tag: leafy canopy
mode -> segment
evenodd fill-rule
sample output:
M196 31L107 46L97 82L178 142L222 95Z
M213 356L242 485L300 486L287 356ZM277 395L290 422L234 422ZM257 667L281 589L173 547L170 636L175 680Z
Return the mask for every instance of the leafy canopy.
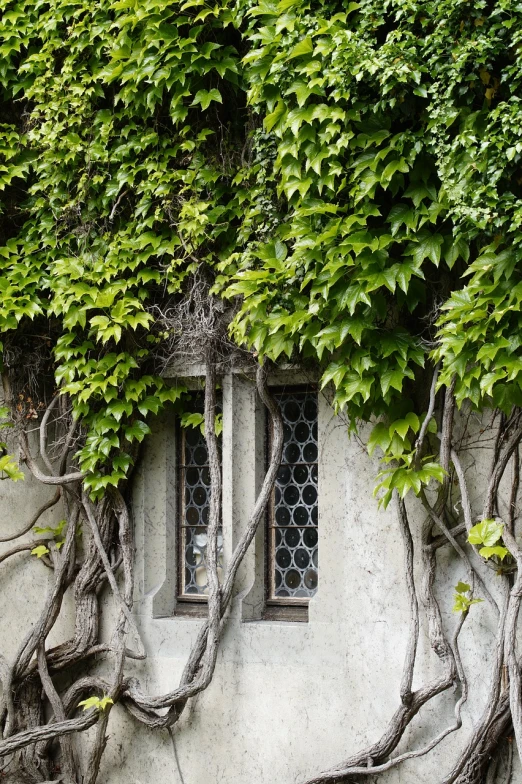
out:
M427 366L440 363L439 384L455 379L457 401L507 410L522 403L521 244L522 203L521 6L508 0L468 3L451 0L307 0L216 0L50 0L0 0L0 325L5 345L49 342L55 383L70 399L87 435L77 458L94 497L125 477L133 460L133 445L149 433L148 415L182 399L182 387L168 387L158 375L156 358L166 335L158 328L157 308L179 302L197 271L209 281L214 295L235 306L231 337L263 358L311 361L320 367L323 385L333 384L335 406L352 421L383 415L387 423L373 434L370 449L379 446L395 464L381 476L386 504L393 490L418 492L442 470L428 458L418 465L413 444L426 409Z

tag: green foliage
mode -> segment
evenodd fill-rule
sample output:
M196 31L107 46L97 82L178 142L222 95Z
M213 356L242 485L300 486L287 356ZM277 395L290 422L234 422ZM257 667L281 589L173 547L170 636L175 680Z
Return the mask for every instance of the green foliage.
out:
M25 477L22 471L20 471L19 467L14 457L5 453L8 448L7 442L0 442L0 450L3 450L4 454L0 458L0 480L10 479L12 481L24 480ZM0 420L8 418L10 414L9 408L4 406L0 406ZM13 423L8 420L0 424L0 428L11 428Z
M36 526L33 528L33 532L40 535L46 535L46 539L54 539L55 545L58 550L63 546L65 540L65 536L64 532L68 522L63 518L55 527L50 526L42 527ZM46 547L46 552L49 552ZM35 549L42 549L39 547ZM32 552L35 553L34 549Z
M195 413L185 412L180 415L180 423L182 427L199 428L202 434L205 435L205 429L204 414L200 413ZM216 435L218 436L222 433L223 425L223 415L219 412L215 417L215 422L214 426Z
M472 598L470 585L469 585L460 581L455 587L454 601L453 612L467 613L471 605L483 602L483 599Z
M393 492L396 489L403 499L411 489L418 496L424 488L428 486L432 479L441 483L446 473L440 465L432 460L432 456L425 456L417 460L416 448L412 448L412 444L409 436L418 434L425 418L420 419L415 413L410 411L400 418L387 425L381 422L373 427L367 446L370 456L378 446L383 452L383 464L393 463L393 466L380 471L377 477L380 481L374 491L374 497L383 491L383 495L379 499L379 505L387 507L392 498ZM436 432L436 422L431 418L427 428L428 433Z
M13 180L17 187L6 195L5 211L20 216L7 221L0 235L0 328L3 332L22 331L29 320L51 325L56 382L72 400L74 412L88 432L77 458L93 498L125 479L132 462L133 443L142 441L149 431L146 419L169 403L179 403L183 387L169 388L154 373L154 350L162 338L155 331L152 310L168 290L175 295L198 266L196 252L204 263L228 244L229 224L237 215L238 205L229 208L231 163L224 168L216 151L234 158L234 150L226 151L229 140L237 137L235 105L242 100L237 88L241 62L233 42L232 12L227 1L209 10L197 3L127 2L59 2L44 8L31 0L3 0L0 4L0 111L13 121L0 126L0 196ZM17 125L19 101L29 120Z
M441 384L458 372L458 400L470 399L475 405L520 401L520 334L517 266L520 196L517 168L520 155L519 61L520 11L506 1L490 6L483 0L472 7L446 0L440 3L426 2L345 4L301 2L263 3L249 10L249 36L256 46L245 58L249 99L275 143L273 171L259 182L279 216L269 242L258 232L236 259L228 294L245 298L234 326L234 336L273 358L298 352L326 361L323 383L334 382L336 406L346 408L352 420L386 412L405 392L430 354L428 344L434 335L425 316L454 289L439 323L440 346L433 356L442 362Z
M370 452L379 445L390 465L380 475L385 505L392 490L419 492L443 472L430 458L416 459L412 443L427 403L422 395L434 362L440 365L439 384L447 384L455 375L457 400L476 407L522 405L522 280L520 271L522 114L520 99L522 11L507 0L458 4L452 0L366 0L347 4L334 0L220 0L216 3L145 0L59 0L45 7L33 0L0 0L0 331L7 337L48 336L58 388L68 395L87 436L77 458L93 498L127 478L136 446L149 432L148 418L172 403L183 411L183 387L170 388L157 375L156 355L169 335L156 321L157 306L176 305L198 272L217 295L237 305L230 333L235 341L264 358L311 361L320 367L323 386L331 385L335 409L345 412L353 428L359 419L383 418L369 441Z
M0 479L8 479L15 481L23 480L25 478L23 472L21 472L14 458L10 455L5 455L0 458Z
M39 545L37 546L31 550L31 554L37 556L35 557L40 558L42 557L50 552L48 548L44 545Z
M94 696L90 697L78 703L79 706L83 706L84 711L94 708L101 712L103 712L108 706L113 704L113 699L105 695L101 698Z
M471 544L478 545L483 545L479 550L479 554L487 560L493 556L497 556L502 562L509 551L501 541L503 529L503 524L498 522L494 519L485 519L473 526L469 531L468 540Z
M214 426L216 436L218 436L218 437L222 434L223 428L223 416L221 413L217 413L219 414L216 414Z
M201 413L193 413L185 412L180 418L180 423L182 427L199 428L202 434L204 434L204 415Z
M442 467L428 457L423 459L418 470L413 465L414 453L402 454L397 467L392 467L381 470L376 477L381 480L374 490L374 496L383 490L384 494L379 500L379 505L387 507L392 498L393 490L397 490L401 498L405 497L407 493L411 490L418 496L423 488L428 486L432 479L441 483L446 473ZM395 460L392 456L386 460Z

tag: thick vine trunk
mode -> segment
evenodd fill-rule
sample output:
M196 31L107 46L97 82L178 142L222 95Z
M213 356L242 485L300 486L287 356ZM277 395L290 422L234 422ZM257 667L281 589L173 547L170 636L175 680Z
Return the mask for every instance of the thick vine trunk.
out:
M5 541L15 540L29 532L46 510L62 501L67 523L64 545L58 549L50 540L48 555L42 558L52 572L52 585L39 618L20 645L12 663L0 659L3 693L0 714L4 740L0 742L0 759L7 757L19 776L32 783L52 780L57 775L64 784L95 784L107 740L106 732L112 704L119 702L138 720L150 727L171 727L179 718L188 700L205 689L211 681L215 668L219 644L238 569L262 519L275 482L283 445L283 426L279 410L266 387L266 368L259 367L256 386L272 420L274 436L270 465L247 526L226 567L222 584L218 578L217 543L221 511L221 469L215 429L216 375L212 355L209 348L205 399L205 423L211 475L211 500L208 531L209 614L191 651L179 685L172 692L154 697L145 695L137 682L124 677L126 657L144 658L144 652L129 651L125 643L130 629L139 637L132 614L134 546L126 501L118 490L109 491L103 500L93 503L81 489L82 474L74 471L65 473L74 425L69 428L57 470L47 455L47 428L56 403L54 399L43 417L40 429L40 453L48 473L43 472L32 457L26 435L22 434L22 446L26 463L35 477L44 484L57 486L56 493L17 534ZM52 648L46 648L46 641L60 614L65 592L72 587L75 615L75 630L72 638ZM118 610L116 625L109 644L100 640L100 591L110 589ZM84 769L80 769L72 738L95 724L95 738ZM97 655L104 655L111 668L105 677L76 674ZM94 694L110 698L102 711L95 708L77 714L79 701ZM76 679L65 691L58 689L55 675L68 672ZM4 559L34 547L34 543L16 545L3 555ZM81 524L83 543L81 553L77 547L77 531ZM116 576L117 568L123 572L123 589Z

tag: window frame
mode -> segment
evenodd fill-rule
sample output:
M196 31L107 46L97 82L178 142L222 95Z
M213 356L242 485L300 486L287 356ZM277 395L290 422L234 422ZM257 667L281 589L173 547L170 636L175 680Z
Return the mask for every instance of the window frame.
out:
M275 531L277 527L274 523L274 501L276 484L274 484L269 503L266 509L264 531L264 583L265 609L262 617L267 620L285 620L308 621L308 610L310 602L316 594L308 597L278 597L274 595L275 551ZM316 383L304 382L306 383L290 383L270 384L269 389L270 394L276 397L283 394L314 394L318 408L319 404L319 389ZM266 411L265 418L265 472L269 464L273 434L273 429L271 420ZM312 465L319 466L319 455ZM318 532L319 519L317 525L313 526ZM319 498L319 488L317 502Z
M208 594L188 593L184 592L185 572L185 530L204 526L192 526L185 524L185 483L186 469L192 467L185 464L185 441L187 428L182 426L181 418L177 415L175 426L175 456L176 466L175 475L176 497L175 524L176 552L176 559L177 565L175 587L175 603L176 609L175 614L182 615L206 616L208 611ZM204 390L198 389L189 390L193 396L200 396L204 399ZM221 502L221 521L220 526L221 536L223 541L223 511ZM222 399L217 399L217 405L222 409ZM220 468L223 469L221 454Z
M136 552L136 600L141 612L157 619L176 619L200 622L208 616L208 601L194 600L197 595L192 594L183 599L178 598L178 575L184 561L180 559L179 534L179 511L180 419L173 404L151 421L152 437L146 440L134 496L138 546ZM222 392L223 420L222 461L223 494L222 503L223 555L224 567L228 563L238 538L244 531L266 476L267 442L267 411L257 391L254 377L250 367L233 369L219 375ZM238 575L239 596L233 610L242 622L308 622L308 605L266 605L266 587L267 521L264 513ZM284 366L270 371L268 387L276 393L297 389L308 389L318 396L318 445L320 455L324 425L324 404L316 373L307 369ZM201 393L205 375L204 365L171 365L165 377L166 383L174 387L180 384L184 392ZM319 523L324 500L318 499ZM310 604L310 613L316 605L317 594ZM321 475L321 460L319 460L319 480Z

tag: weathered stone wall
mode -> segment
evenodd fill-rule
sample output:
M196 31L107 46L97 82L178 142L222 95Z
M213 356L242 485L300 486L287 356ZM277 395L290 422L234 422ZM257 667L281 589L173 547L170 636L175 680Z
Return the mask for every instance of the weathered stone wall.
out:
M346 424L335 417L324 395L319 398L319 591L310 604L309 623L261 620L264 566L264 535L261 531L242 565L211 686L190 704L175 731L174 745L167 732L151 732L138 725L117 706L111 714L110 735L99 781L106 784L291 784L340 761L381 734L399 703L399 686L407 638L409 616L403 565L403 548L393 508L380 512L372 496L378 462L369 460L362 442L348 438ZM150 694L166 691L176 685L202 620L175 615L176 560L175 433L173 421L158 420L139 466L133 504L136 545L136 615L148 659L128 664ZM226 560L248 519L263 473L264 418L251 381L236 373L223 378L223 521ZM464 711L464 728L443 742L427 759L409 762L380 780L390 784L417 784L420 780L437 783L449 768L487 697L489 654L496 622L486 602L474 607L461 635L461 648L470 683L470 699ZM0 611L3 619L2 654L12 656L26 624L34 620L50 580L45 567L24 553L0 565ZM52 493L28 479L24 486L0 483L2 529L14 530L27 520L38 501ZM456 696L446 692L420 713L400 747L419 748L451 722ZM455 624L452 585L467 575L446 547L439 555L446 581L439 591L440 605L449 624ZM427 644L426 629L421 629L420 655L414 687L440 672L440 664ZM468 477L478 499L490 451L467 452ZM409 505L415 535L423 516L415 500ZM512 782L522 782L522 774L517 766ZM55 639L68 630L62 625L54 634ZM63 623L70 628L71 615Z

